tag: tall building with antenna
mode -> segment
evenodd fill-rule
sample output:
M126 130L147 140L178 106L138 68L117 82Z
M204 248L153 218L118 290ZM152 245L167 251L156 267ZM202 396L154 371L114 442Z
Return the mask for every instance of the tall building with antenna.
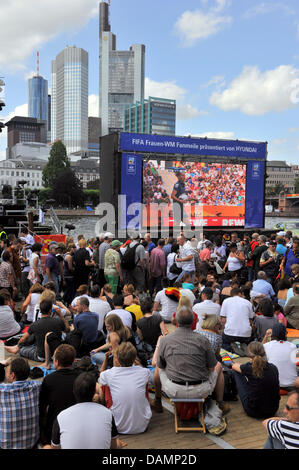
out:
M105 135L114 130L121 130L123 127L124 111L127 106L144 99L145 48L143 44L133 44L128 51L120 51L116 49L116 35L112 33L110 24L109 15L110 2L101 1L99 5L100 10L99 33L99 115L102 125L102 135Z
M46 121L46 128L48 128L48 81L42 77L39 73L39 52L37 52L37 66L36 75L28 80L28 117L37 119L41 121Z

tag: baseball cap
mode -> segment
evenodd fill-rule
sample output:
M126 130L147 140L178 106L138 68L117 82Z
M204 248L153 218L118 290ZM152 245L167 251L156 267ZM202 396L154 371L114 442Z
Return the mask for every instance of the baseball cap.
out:
M107 232L104 234L104 238L114 238L114 236L111 232Z
M48 248L58 248L58 246L56 242L55 241L51 241L53 242L50 242L48 246L50 247Z
M111 244L112 247L115 248L116 248L122 245L122 243L118 240L113 240Z

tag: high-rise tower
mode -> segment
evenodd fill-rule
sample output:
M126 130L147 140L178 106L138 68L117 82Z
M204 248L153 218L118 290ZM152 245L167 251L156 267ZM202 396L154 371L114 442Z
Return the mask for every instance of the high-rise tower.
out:
M127 106L143 99L144 95L145 46L141 44L135 44L131 46L129 51L118 51L116 48L116 37L111 31L109 19L109 3L102 1L99 6L100 10L99 33L99 114L102 124L102 135L108 134L110 131L123 128L124 111Z
M28 80L28 117L37 119L42 121L46 121L46 128L48 124L48 81L39 75L39 53L37 53L37 71L36 75Z
M60 52L52 63L51 92L51 141L60 140L65 144L68 154L82 150L88 150L88 54L85 50L72 46L67 46L64 50Z

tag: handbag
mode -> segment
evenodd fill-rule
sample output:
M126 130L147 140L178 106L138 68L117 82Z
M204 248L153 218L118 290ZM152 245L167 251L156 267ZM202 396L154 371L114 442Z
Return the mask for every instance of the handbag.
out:
M182 269L183 268L178 267L176 263L176 256L175 256L173 264L170 266L169 271L170 273L179 275L180 273L181 275Z
M37 278L35 272L33 268L30 268L27 279L32 282L32 284L38 283L37 282Z

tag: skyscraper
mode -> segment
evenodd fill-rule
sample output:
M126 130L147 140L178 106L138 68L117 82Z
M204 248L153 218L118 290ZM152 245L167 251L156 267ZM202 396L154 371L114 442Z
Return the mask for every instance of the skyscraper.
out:
M52 62L51 91L51 141L60 140L66 145L68 155L81 150L87 150L88 146L88 54L85 50L72 46L67 46L64 50L60 52Z
M109 7L108 2L100 2L99 55L99 116L102 121L102 135L108 134L110 131L123 128L123 121L124 111L127 106L137 101L141 101L144 97L145 46L140 44L135 44L131 46L129 51L120 51L116 50L116 37L111 31L109 19Z
M46 121L48 126L48 81L41 76L37 75L28 80L28 111L29 117L38 119L42 121Z

